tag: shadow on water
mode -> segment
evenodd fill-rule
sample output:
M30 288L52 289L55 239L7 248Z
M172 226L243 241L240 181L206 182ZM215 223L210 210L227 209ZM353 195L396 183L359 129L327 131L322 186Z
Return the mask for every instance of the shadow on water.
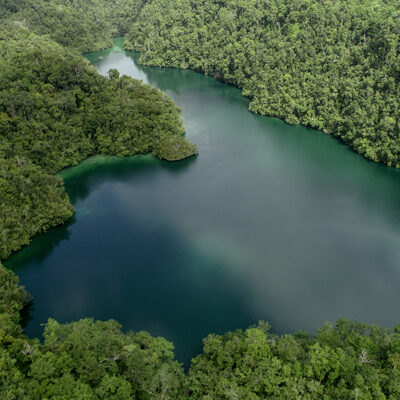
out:
M102 320L115 319L122 324L124 330L145 330L156 336L163 336L176 345L175 356L187 368L193 355L201 353L201 340L211 333L221 334L230 329L248 326L256 322L249 311L248 296L251 290L240 278L229 272L230 266L225 260L199 252L186 237L167 224L149 225L149 220L133 207L127 220L127 214L116 212L85 222L75 238L68 239L73 223L55 229L35 239L33 244L12 257L8 263L19 274L30 282L29 290L35 299L32 305L23 313L23 324L30 337L41 337L47 317L55 317L61 323L88 317ZM118 160L112 169L90 170L78 175L83 188L79 189L79 182L75 182L75 191L79 194L110 179L110 174L117 174L116 178L121 179L121 174L117 173L118 164L125 172L124 180L130 176L125 167L133 160ZM23 273L25 268L35 266L42 269L40 276L46 281L32 280ZM101 246L95 244L100 239L95 233L99 225L118 228L101 231ZM179 173L181 169L176 163L167 166L168 173ZM157 166L163 168L163 163L157 163L153 166L134 171L136 176L141 170L146 173ZM54 248L59 246L58 257L52 258ZM265 314L264 318L274 323L273 315ZM46 297L40 295L44 288L49 292ZM28 275L35 275L34 268Z
M182 172L187 172L190 167L196 160L196 156L191 157L177 162L170 162L157 159L150 155L142 155L132 157L124 158L105 156L94 156L76 166L67 169L58 174L63 178L66 190L73 206L78 201L84 200L90 193L103 184L110 181L122 183L128 182L132 177L145 179L148 175L153 174L155 170L162 170L174 175L180 174ZM16 272L25 264L27 260L37 263L44 261L61 242L69 239L70 235L70 229L76 222L76 215L74 215L64 224L50 229L46 232L35 236L30 244L11 256L3 264Z
M133 176L138 177L145 178L160 169L169 173L177 175L182 172L187 172L195 161L197 157L193 156L183 160L175 162L169 162L164 160L160 160L150 155L142 155L133 157L123 158L104 156L96 156L89 159L74 167L68 168L59 174L63 178L67 192L73 205L79 200L84 200L90 193L105 182L112 180L113 181L123 183L129 181Z
M21 312L21 322L20 322L23 329L26 329L26 326L33 320L34 310L35 312L34 304L34 300L32 300Z
M201 340L209 333L219 333L246 327L260 319L268 320L276 333L306 330L311 332L326 321L345 317L392 327L400 321L393 304L399 303L400 269L400 171L368 162L330 136L307 128L289 126L279 120L252 114L247 111L248 100L242 97L240 91L192 71L137 66L138 53L126 55L120 47L87 56L103 75L112 67L167 91L182 109L188 138L199 146L200 156L172 164L146 155L121 160L114 157L94 157L61 173L77 215L68 223L36 238L31 245L12 257L6 264L16 271L35 299L26 328L30 336L41 336L41 325L50 317L65 322L87 317L118 320L126 330L146 330L155 335L163 336L175 343L177 359L186 362L201 349Z
M49 257L59 244L66 240L69 240L70 234L70 227L74 225L77 217L73 216L64 224L50 229L46 232L35 236L30 244L8 258L4 263L6 267L11 269L18 274L22 271L25 265L28 267L27 261L39 264Z
M119 248L119 253L115 254L115 243L110 236L96 255L90 253L79 263L72 265L61 262L51 265L52 271L48 273L53 281L53 292L63 291L63 298L54 297L52 304L47 304L37 295L29 306L22 312L22 325L30 337L42 338L43 325L49 317L55 317L62 324L82 318L91 317L100 320L114 319L121 323L124 331L146 331L155 336L164 337L175 345L175 356L187 369L193 356L202 353L202 341L208 334L222 334L229 330L250 326L259 320L250 317L247 299L251 289L238 279L234 279L227 271L230 267L222 260L217 260L198 253L194 250L188 251L190 244L183 238L177 237L176 232L166 229L151 234L151 247L147 236L145 222L140 222L138 217L134 229L130 231L124 230L124 234L130 235L133 245ZM264 319L274 323L274 316L266 313ZM127 262L136 251L139 258ZM165 259L174 259L174 265L166 264ZM69 304L69 310L60 311L64 304ZM34 294L43 289L39 286L32 289ZM184 261L188 258L196 261L189 265ZM121 221L116 220L119 226L123 225ZM180 249L186 249L183 253Z

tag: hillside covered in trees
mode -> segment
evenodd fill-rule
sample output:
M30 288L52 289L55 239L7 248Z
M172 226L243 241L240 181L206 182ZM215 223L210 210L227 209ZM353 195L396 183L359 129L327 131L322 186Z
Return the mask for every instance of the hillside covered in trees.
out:
M251 100L250 111L281 118L291 124L303 124L334 135L369 159L400 168L400 87L399 83L400 47L400 2L396 0L339 1L301 0L244 1L240 0L148 0L127 36L126 49L142 51L141 62L146 65L191 68L240 87Z
M0 5L0 19L11 21L19 26L22 26L39 35L46 35L63 46L83 52L94 51L112 46L112 37L121 37L127 33L144 3L144 0L54 0L50 1L44 0L1 0Z
M127 76L119 77L118 71L110 71L109 78L102 77L83 57L68 50L46 37L30 33L27 29L10 25L0 32L0 260L27 243L33 235L68 219L73 211L60 179L52 175L69 166L74 165L94 154L103 154L119 156L131 156L135 154L151 153L157 157L169 160L177 160L194 154L197 149L182 136L184 129L179 109L164 93Z

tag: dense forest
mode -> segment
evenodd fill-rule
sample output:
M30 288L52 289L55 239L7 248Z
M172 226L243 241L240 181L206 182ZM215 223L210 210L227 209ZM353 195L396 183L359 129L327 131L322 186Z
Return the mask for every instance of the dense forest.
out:
M0 31L0 259L5 258L13 251L28 243L33 235L63 222L72 215L72 209L60 179L52 175L66 167L76 164L94 154L103 154L119 156L130 156L141 153L151 153L157 157L169 160L181 159L196 153L196 148L182 136L184 129L179 109L164 93L127 76L119 77L118 71L110 71L108 79L95 71L81 55L75 54L46 37L33 34L27 29L10 25L7 30Z
M167 160L176 160L196 153L196 148L184 139L180 110L163 92L111 70L107 78L99 75L79 53L109 46L113 37L128 35L128 48L142 51L142 63L195 69L241 87L244 95L251 97L250 110L283 118L290 123L302 123L336 135L369 159L400 167L398 140L398 79L399 4L394 1L299 1L277 0L262 2L258 0L238 1L102 0L0 0L0 228L0 260L27 243L32 236L68 219L73 211L61 179L55 173L94 154L125 156L146 152ZM317 334L273 335L266 323L220 336L212 334L205 338L203 352L194 359L187 374L174 358L173 345L163 338L153 338L147 332L124 333L117 322L86 319L63 325L50 318L44 329L44 340L30 339L23 332L21 316L32 300L13 272L0 265L0 398L7 400L37 400L220 399L363 399L400 399L400 326L392 330L343 320L320 329Z
M128 32L144 3L143 0L62 0L39 0L35 1L29 0L0 0L0 19L10 21L19 26L25 27L36 34L47 35L52 39L62 45L80 52L93 51L109 47L112 43L112 37L122 37Z
M400 328L392 330L340 320L335 326L327 325L314 336L304 334L277 336L270 333L268 324L261 323L244 331L228 332L224 336L210 335L203 341L203 353L194 358L187 374L174 358L173 345L162 338L154 338L144 332L122 334L120 325L114 321L103 322L86 319L64 325L50 319L45 326L43 343L25 336L19 323L21 311L31 299L13 273L0 265L0 398L7 400L27 399L32 400L69 400L198 399L249 399L307 399L311 400L332 399L387 399L394 400L400 398Z
M274 0L270 1L250 0L148 0L127 36L126 48L143 52L140 61L145 65L191 68L240 87L251 100L250 111L281 118L291 124L303 124L336 136L367 158L391 166L400 167L400 84L400 2L396 0L324 0Z

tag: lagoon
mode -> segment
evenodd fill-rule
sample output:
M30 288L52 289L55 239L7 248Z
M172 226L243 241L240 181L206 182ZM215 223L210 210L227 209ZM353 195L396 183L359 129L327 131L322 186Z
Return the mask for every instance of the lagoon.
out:
M291 126L279 120L252 114L247 109L248 103L239 90L193 71L139 66L137 53L124 52L121 41L116 41L114 48L86 55L91 62L104 76L111 67L163 90L181 107L187 138L198 146L199 156L172 163L144 156L121 159L110 157L94 157L77 166L61 172L76 213L70 222L35 238L31 245L12 256L5 264L18 274L22 282L35 299L27 317L26 331L31 336L40 336L48 316L64 322L87 317L118 320L126 330L147 330L153 335L165 337L176 345L176 357L185 364L201 350L201 339L208 334L248 327L260 320L268 320L274 332L314 331L325 322L345 318L392 327L399 324L400 284L400 171L367 161L331 136L300 126Z

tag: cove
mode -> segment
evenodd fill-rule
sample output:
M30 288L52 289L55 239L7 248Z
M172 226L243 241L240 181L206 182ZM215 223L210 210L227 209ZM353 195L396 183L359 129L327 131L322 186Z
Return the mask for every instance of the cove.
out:
M74 218L68 223L35 238L32 244L11 257L6 264L18 274L21 282L35 299L27 317L26 331L31 336L40 336L48 316L64 323L86 317L118 320L126 330L146 330L156 336L163 336L175 343L177 359L185 363L201 351L201 340L209 333L221 333L251 325L262 319L271 322L273 332L313 331L324 323L346 317L368 323L375 323L390 327L399 324L400 282L400 171L367 161L330 136L304 127L290 126L279 120L255 115L247 110L248 100L242 97L239 90L192 71L143 67L138 64L138 54L123 52L120 41L116 41L114 48L86 55L91 63L104 75L111 67L166 91L182 109L187 138L198 146L199 156L171 164L145 155L131 158L96 157L61 173L76 211Z

